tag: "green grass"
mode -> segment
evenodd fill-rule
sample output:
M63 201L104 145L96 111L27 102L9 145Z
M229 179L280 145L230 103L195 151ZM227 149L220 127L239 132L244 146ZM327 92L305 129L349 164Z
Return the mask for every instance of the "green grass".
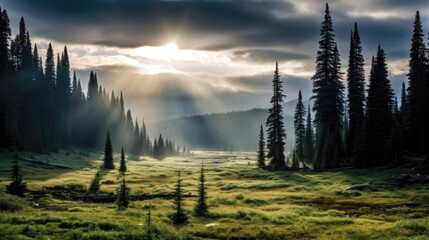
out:
M131 206L125 211L117 211L114 203L88 203L57 199L50 196L39 197L27 195L25 199L19 199L6 194L0 194L0 239L29 239L23 233L29 230L40 233L37 239L149 239L149 234L156 239L423 239L429 239L429 214L428 187L423 185L395 189L388 186L389 176L409 171L409 169L348 170L339 172L314 173L309 171L297 172L268 172L257 169L255 155L250 153L197 152L191 156L168 158L161 161L146 157L130 156L127 166L129 170L126 177L132 194L147 193L168 193L173 191L177 178L177 171L181 171L184 193L196 194L201 160L204 159L208 192L209 215L203 218L191 216L189 224L177 227L171 225L168 215L173 211L172 200L157 199L131 202ZM25 180L30 190L53 189L80 191L86 190L102 162L101 153L92 153L88 156L80 156L76 150L68 153L62 152L47 154L21 153L25 156L71 167L73 169L62 169L21 161ZM120 186L120 173L116 170L101 171L101 192L112 193ZM11 155L3 153L0 157L0 190L8 183ZM370 181L374 187L371 191L343 191L347 186ZM147 210L151 204L154 228L149 231L145 223ZM185 210L192 212L196 198L185 198ZM115 165L119 166L119 155L115 155Z

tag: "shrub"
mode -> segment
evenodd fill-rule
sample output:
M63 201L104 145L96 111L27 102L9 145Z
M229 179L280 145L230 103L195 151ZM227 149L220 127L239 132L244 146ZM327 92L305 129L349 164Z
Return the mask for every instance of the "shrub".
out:
M28 206L28 204L25 200L15 196L7 194L4 194L0 193L0 211L4 211L13 212L22 210Z

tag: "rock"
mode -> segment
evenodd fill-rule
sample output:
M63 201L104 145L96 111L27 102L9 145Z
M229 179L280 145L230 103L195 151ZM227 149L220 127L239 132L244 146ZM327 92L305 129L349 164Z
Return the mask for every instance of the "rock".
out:
M206 224L205 227L213 227L219 225L218 223L208 223L210 224Z
M348 187L344 189L344 191L353 190L361 191L371 189L372 187L370 183L371 182L365 182L367 183L360 184L356 184Z
M28 237L34 238L38 236L40 234L39 232L31 231L24 231L26 232L22 233Z
M395 176L394 176L390 178L390 181L391 185L399 187L402 186L404 186L416 184L428 184L429 182L429 176L425 175L415 174L403 174Z

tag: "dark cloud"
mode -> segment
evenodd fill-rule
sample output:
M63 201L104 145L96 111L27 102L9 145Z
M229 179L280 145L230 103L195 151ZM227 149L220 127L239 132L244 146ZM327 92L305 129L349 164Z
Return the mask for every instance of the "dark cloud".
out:
M315 31L317 20L313 18L300 18L296 17L280 19L270 13L274 10L281 11L285 13L294 11L293 5L278 1L202 1L198 0L190 1L142 1L130 0L116 1L94 0L68 0L64 1L48 0L37 1L37 7L34 7L34 0L8 1L5 7L26 16L33 35L41 36L63 42L98 44L123 47L135 47L145 45L161 45L176 37L179 45L188 48L195 48L222 49L235 47L239 44L243 46L283 44L289 43L293 44L301 43L305 39L309 40L318 34Z
M315 57L318 45L320 29L324 13L324 2L305 0L264 1L248 0L181 0L164 1L146 0L25 0L13 1L1 1L2 8L6 8L11 16L15 30L20 16L24 16L31 35L68 44L88 44L129 48L146 45L157 46L173 41L181 48L200 49L211 51L227 50L232 61L257 63L263 66L276 60L283 62L291 60L298 61L303 65L303 71L313 71ZM218 88L208 84L208 80L194 83L184 74L169 73L152 75L138 74L138 69L128 66L107 65L98 67L100 82L108 88L123 90L127 97L127 102L139 116L171 118L176 116L257 107L266 107L269 103L272 72L259 73L255 75L227 77L221 80L238 89ZM428 30L429 12L426 1L418 0L364 0L360 1L338 0L329 0L337 42L340 50L343 70L347 65L350 32L354 23L358 23L367 66L379 43L385 49L388 62L394 60L406 60L408 56L415 11L421 9L423 26ZM311 82L309 78L287 75L283 75L287 100L295 99L298 91L302 89L305 99L311 95ZM169 65L184 72L191 72L201 74L205 70L201 64L188 61L175 61ZM405 78L405 74L391 76L393 88L397 91L401 83ZM296 3L303 3L308 6L308 11L301 13ZM85 82L89 74L86 70L79 72ZM107 52L98 51L89 54L110 56ZM383 17L373 17L386 12L394 13ZM141 63L150 62L146 59L135 57ZM77 55L84 55L89 53L83 50ZM389 66L389 70L399 70ZM209 91L201 92L199 88ZM45 42L41 48L46 48ZM404 65L399 72L403 72Z
M233 52L232 57L233 60L244 61L264 63L273 63L274 60L282 61L293 60L300 60L309 59L310 56L300 53L289 52L288 50L280 50L258 49L252 49L250 50L238 50Z

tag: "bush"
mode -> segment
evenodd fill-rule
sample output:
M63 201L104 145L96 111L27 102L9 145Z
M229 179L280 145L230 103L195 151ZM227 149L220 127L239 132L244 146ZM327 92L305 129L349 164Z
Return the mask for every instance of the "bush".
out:
M237 195L235 197L236 200L243 200L244 198L245 197L241 194Z
M254 205L258 206L267 204L267 201L260 199L253 199L247 198L249 199L246 199L242 202L249 205Z
M23 199L12 195L0 193L0 211L4 211L13 212L22 210L28 206L28 203Z
M71 184L58 185L51 187L46 187L46 189L53 190L60 190L69 191L84 192L86 191L86 187L82 184L76 183L69 183Z
M413 235L419 235L428 234L429 232L429 227L424 224L417 221L407 221L407 222L400 224L400 227L404 228L408 230L412 231Z

